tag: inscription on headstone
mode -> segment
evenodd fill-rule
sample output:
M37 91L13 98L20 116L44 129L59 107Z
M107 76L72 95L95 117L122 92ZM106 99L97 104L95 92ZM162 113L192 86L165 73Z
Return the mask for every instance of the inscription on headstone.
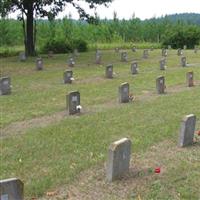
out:
M68 93L67 98L67 108L69 112L70 116L72 114L80 113L81 109L80 100L80 93L78 91L75 91Z
M0 80L0 95L6 95L11 94L11 81L10 77L1 77Z
M121 61L123 62L127 62L128 60L128 56L127 52L121 52Z
M165 84L165 80L164 76L159 76L156 80L156 84L157 92L158 94L162 94L165 93L165 86L166 88Z
M43 62L42 58L37 58L36 61L36 70L43 70Z
M122 103L128 103L129 101L129 85L126 81L126 83L122 83L119 87L119 102Z
M110 145L108 153L108 159L106 167L106 177L109 182L111 182L122 177L123 175L129 171L130 160L131 156L131 142L130 140L126 138L122 138L121 140L116 141Z
M193 87L194 85L194 76L193 72L188 72L186 75L187 83L188 87Z
M110 78L109 79L113 78L113 65L109 65L107 66L106 67L106 78Z
M66 70L64 73L63 77L64 79L64 83L67 84L67 83L71 84L73 80L73 71L69 70Z
M183 147L190 145L194 144L193 143L195 129L196 121L196 116L194 114L190 114L190 115L185 116L182 121L181 124L180 133L179 135L178 146Z
M0 180L0 200L23 200L24 198L24 185L21 180L20 180L16 178L14 178L10 179Z
M138 72L138 63L136 62L132 62L131 65L131 73L133 74L137 74Z

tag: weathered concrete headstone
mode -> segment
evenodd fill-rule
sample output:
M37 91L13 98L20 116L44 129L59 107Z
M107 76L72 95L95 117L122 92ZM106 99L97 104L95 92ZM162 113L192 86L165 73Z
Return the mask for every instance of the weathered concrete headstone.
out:
M166 49L162 49L162 55L163 57L167 57L167 50Z
M195 54L199 53L198 52L198 47L195 46L194 51Z
M128 103L129 101L129 85L126 81L125 83L122 83L119 87L119 102L122 103Z
M106 78L112 79L110 78L113 78L113 65L110 65L106 66L106 72L105 70Z
M170 50L171 49L171 45L168 45L168 50Z
M159 61L160 65L160 70L165 70L166 68L166 59L162 59Z
M115 49L116 54L117 53L119 53L119 48L117 46Z
M49 51L48 53L48 57L51 58L53 57L54 53L53 51Z
M149 54L147 49L144 49L143 54L143 58L146 59L148 58Z
M70 57L68 61L68 66L70 67L74 67L75 63L74 58L72 57Z
M179 135L178 146L183 147L190 145L194 144L193 143L195 129L196 121L196 116L194 114L190 114L190 115L185 116L182 121L181 124L180 132Z
M74 49L73 54L74 57L78 57L79 55L78 49Z
M156 84L157 92L158 94L162 94L165 93L165 87L166 89L165 82L165 77L163 76L159 76L156 80Z
M6 95L11 94L11 81L10 77L1 77L0 80L0 95Z
M131 143L130 139L125 138L121 138L123 139L113 142L110 146L108 152L108 158L106 168L106 177L109 182L111 182L122 177L123 175L129 171L130 160L131 156Z
M98 49L96 52L95 63L97 64L101 64L101 60L102 56L100 51Z
M132 62L131 65L131 74L138 74L138 63L136 62Z
M186 57L184 56L185 57L181 57L181 65L182 67L186 67L187 66Z
M134 52L138 51L137 50L135 46L133 47L132 48L133 53Z
M63 79L65 84L69 83L70 85L74 79L73 76L73 71L69 70L66 70L63 75Z
M193 87L194 85L194 76L193 72L188 72L186 75L187 83L188 87Z
M183 55L182 49L179 48L177 51L177 55L179 56Z
M69 112L70 116L72 114L75 114L80 113L82 106L81 108L80 101L80 93L78 91L75 91L68 93L67 98L67 108Z
M0 200L23 200L24 198L24 185L22 181L16 178L14 178L10 179L0 180Z
M183 48L185 51L187 49L187 45L184 45Z
M121 61L123 62L127 62L128 60L128 56L127 52L123 51L125 52L121 52Z
M36 61L36 70L43 70L43 62L42 58L37 58Z
M26 61L26 56L25 52L21 52L19 55L19 60L22 61Z

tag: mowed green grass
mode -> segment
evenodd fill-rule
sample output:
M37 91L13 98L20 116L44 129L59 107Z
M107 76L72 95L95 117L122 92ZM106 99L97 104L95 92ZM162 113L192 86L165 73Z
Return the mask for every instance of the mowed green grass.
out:
M128 50L129 63L120 63L120 55L112 50L104 50L102 54L102 65L94 65L95 52L81 53L76 60L76 65L73 69L75 80L72 85L64 85L62 81L63 73L67 68L67 60L70 55L56 55L51 59L44 56L44 71L35 71L35 59L31 58L24 62L19 62L17 57L1 59L1 75L11 75L13 88L11 96L0 96L1 114L1 126L2 130L16 122L23 121L28 124L28 120L51 115L58 112L66 110L66 93L77 89L81 94L81 103L84 113L80 116L65 116L62 121L50 124L43 128L30 127L25 134L1 139L1 159L0 178L18 177L25 182L25 194L27 198L40 196L49 190L72 182L81 171L106 160L107 150L110 143L123 137L129 137L133 142L133 151L140 153L147 151L149 147L166 139L177 140L180 121L184 115L194 113L198 118L197 129L200 129L200 85L186 90L186 72L193 71L196 80L200 81L200 54L195 54L190 50L184 51L188 62L196 65L185 68L180 67L180 59L174 50L169 51L167 62L167 71L160 71L158 62L161 57L161 50L150 51L149 60L142 59L142 49L134 53ZM193 177L189 183L187 179L182 181L188 186L182 189L182 184L174 183L178 192L188 196L191 192L194 198L199 199L199 189L195 186L200 184L200 171L195 170L200 168L200 162L190 168ZM136 101L128 104L118 104L118 86L124 82L128 82L132 93L137 97L146 96L142 99L136 97ZM158 75L165 75L167 88L175 88L175 92L169 92L165 95L156 95L155 80ZM169 195L170 191L162 191L157 188L148 190L148 197L163 199ZM110 63L114 65L115 76L113 80L105 79L105 66ZM139 75L133 76L130 72L130 62L135 59L139 62ZM181 165L176 171L183 170ZM200 158L200 149L197 154ZM145 94L148 90L150 96ZM10 129L14 134L15 129Z

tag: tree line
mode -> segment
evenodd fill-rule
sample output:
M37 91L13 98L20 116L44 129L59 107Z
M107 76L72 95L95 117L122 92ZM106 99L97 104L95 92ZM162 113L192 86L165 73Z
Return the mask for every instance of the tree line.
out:
M200 27L198 24L189 22L186 20L170 20L169 15L158 19L154 18L144 21L134 17L128 20L119 20L115 12L112 20L105 19L101 21L97 15L88 22L81 20L74 20L69 17L66 17L62 19L54 20L37 20L35 24L35 29L37 34L36 41L37 46L41 47L41 48L50 43L63 44L70 45L74 41L80 40L89 43L94 43L133 42L156 42L160 43L164 46L170 45L174 48L182 48L184 44L191 48L200 43ZM0 19L0 45L2 46L23 45L23 27L21 21L10 19ZM175 15L176 19L177 15Z

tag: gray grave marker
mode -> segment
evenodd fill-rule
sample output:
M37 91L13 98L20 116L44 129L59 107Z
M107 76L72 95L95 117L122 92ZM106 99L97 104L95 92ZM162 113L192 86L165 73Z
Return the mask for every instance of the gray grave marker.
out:
M184 45L183 49L186 50L187 49L187 45Z
M143 58L146 59L148 58L149 54L147 49L144 49L143 54Z
M119 47L115 48L115 52L118 53L119 53L119 48L117 48Z
M37 58L36 61L36 70L43 70L43 62L42 58Z
M134 52L138 51L137 50L135 46L133 47L132 48L133 53Z
M53 51L49 51L48 53L48 57L51 58L53 57L54 52Z
M162 49L162 55L163 57L167 57L167 50L166 49Z
M190 115L185 116L182 121L181 124L180 133L179 135L178 146L183 147L190 145L194 144L193 143L194 133L195 131L196 117L194 114L190 114Z
M166 60L164 59L162 59L159 61L160 65L160 70L165 70L166 68Z
M194 76L193 72L188 72L186 75L187 83L188 87L193 87L194 86L194 82L193 79L194 81Z
M177 55L179 56L183 55L182 49L179 48L177 51Z
M171 45L168 45L168 50L170 50L171 49Z
M122 103L128 103L129 101L129 85L126 81L126 83L122 83L119 87L119 102Z
M121 61L123 62L127 62L128 61L128 57L127 52L123 51L125 52L121 52Z
M72 83L73 77L73 71L69 70L66 70L63 75L63 79L65 84L69 83L70 85Z
M195 54L199 53L198 52L198 47L195 46L194 51Z
M138 63L136 62L132 62L131 65L131 74L138 74Z
M129 171L129 167L131 155L131 142L130 140L126 138L122 138L121 140L116 141L110 145L108 153L108 159L106 169L106 176L108 181L111 182L122 177L123 175Z
M182 67L186 67L187 66L186 57L184 56L185 57L181 57L181 65Z
M96 64L101 64L101 60L102 56L101 57L101 52L97 50L96 52L96 56L95 60Z
M159 76L156 80L156 84L157 92L158 94L162 94L165 93L165 86L166 88L165 84L165 80L164 76Z
M68 64L69 67L74 67L75 63L74 58L72 56L70 59L69 57Z
M106 75L106 78L112 79L113 77L113 65L109 65L107 66L106 67L106 73L105 71Z
M26 56L25 52L21 52L19 55L19 60L22 61L26 61Z
M14 178L10 179L0 180L0 200L23 200L24 198L24 185L21 180L20 180L16 178Z
M67 98L67 108L69 112L69 114L73 114L80 113L81 108L80 101L80 93L78 91L75 91L68 93Z
M6 95L11 94L11 81L10 77L1 77L0 80L0 95Z

